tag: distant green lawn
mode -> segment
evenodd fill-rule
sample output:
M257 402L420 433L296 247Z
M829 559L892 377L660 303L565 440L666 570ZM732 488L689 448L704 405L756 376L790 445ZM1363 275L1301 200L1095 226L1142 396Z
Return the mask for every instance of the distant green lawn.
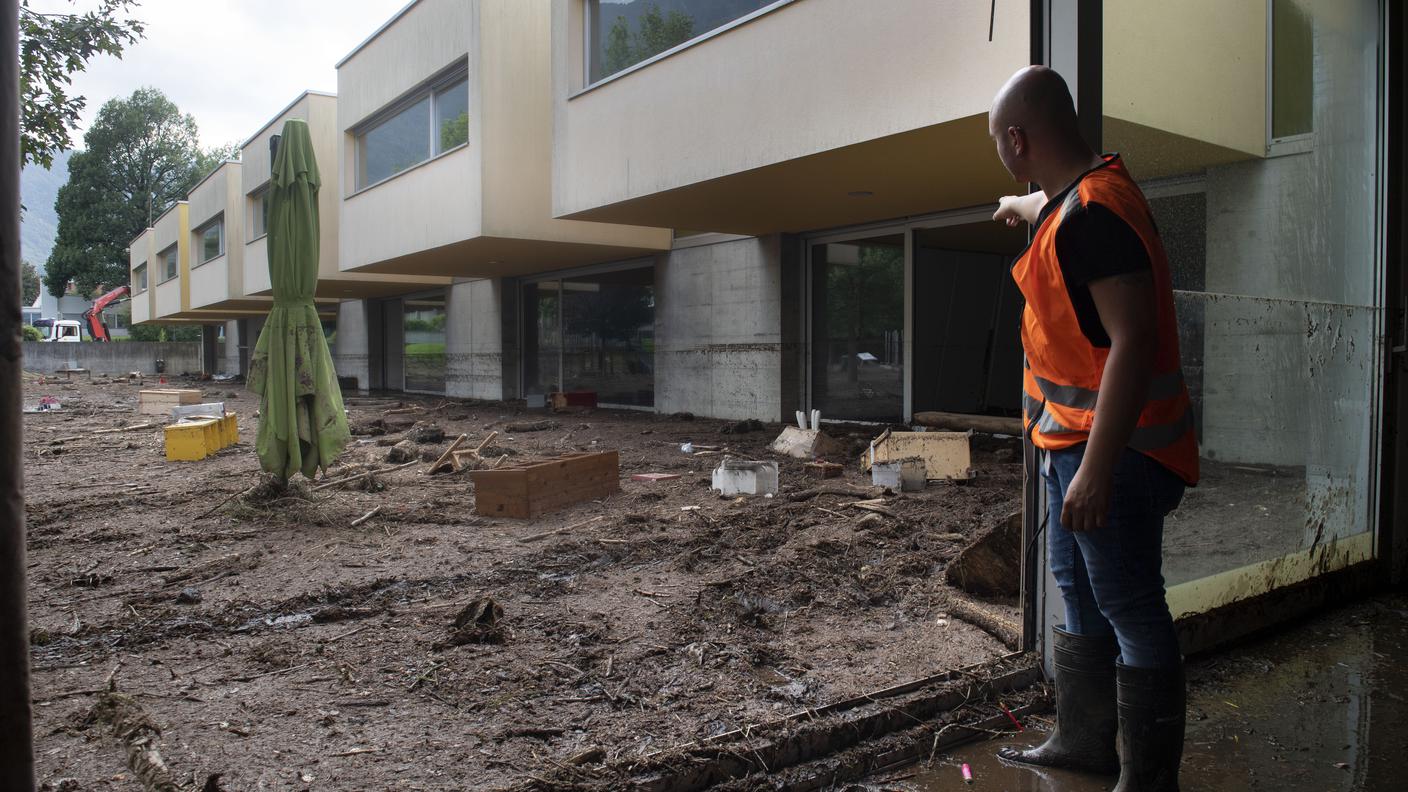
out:
M443 342L438 343L417 343L405 345L405 355L410 356L444 356L447 345Z

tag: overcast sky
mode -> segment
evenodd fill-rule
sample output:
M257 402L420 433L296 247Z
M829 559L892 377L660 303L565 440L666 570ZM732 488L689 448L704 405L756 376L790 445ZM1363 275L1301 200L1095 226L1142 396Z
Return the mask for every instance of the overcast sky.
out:
M205 147L244 141L305 89L336 92L336 63L405 5L409 0L143 0L132 14L146 23L145 38L128 47L121 60L104 55L91 61L86 72L74 77L74 91L88 99L80 131L73 137L76 147L82 148L81 137L97 110L108 99L125 96L142 85L158 87L184 111L195 116ZM68 12L94 8L95 0L31 0L30 9L41 12Z

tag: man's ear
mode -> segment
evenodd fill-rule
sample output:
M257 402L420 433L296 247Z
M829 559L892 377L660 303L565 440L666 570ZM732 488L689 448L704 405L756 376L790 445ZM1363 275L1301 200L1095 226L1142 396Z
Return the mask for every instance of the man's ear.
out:
M1018 126L1009 126L1006 130L1012 150L1015 155L1021 156L1025 154L1027 149L1027 139L1024 130Z

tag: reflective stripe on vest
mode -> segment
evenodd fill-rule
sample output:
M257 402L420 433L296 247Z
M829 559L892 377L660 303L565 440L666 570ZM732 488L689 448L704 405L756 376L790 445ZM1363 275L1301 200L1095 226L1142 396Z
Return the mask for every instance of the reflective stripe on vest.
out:
M1024 373L1023 408L1033 444L1053 451L1085 442L1093 425L1108 349L1095 347L1084 334L1066 288L1055 237L1064 219L1095 202L1115 213L1137 233L1148 252L1156 295L1156 345L1149 352L1154 370L1144 405L1127 446L1149 455L1191 484L1198 480L1198 456L1193 417L1178 352L1178 335L1167 259L1143 195L1115 156L1083 176L1037 229L1031 245L1013 266L1013 276L1027 301L1023 314Z

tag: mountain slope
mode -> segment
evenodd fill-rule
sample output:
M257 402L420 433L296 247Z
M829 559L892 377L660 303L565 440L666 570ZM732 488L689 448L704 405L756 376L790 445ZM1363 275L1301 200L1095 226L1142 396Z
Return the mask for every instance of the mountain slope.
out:
M68 176L68 161L72 152L66 151L55 155L52 168L48 170L36 165L31 165L24 168L21 175L21 199L25 208L21 224L21 244L22 258L34 264L42 273L56 237L58 221L54 206L59 188L66 183Z

